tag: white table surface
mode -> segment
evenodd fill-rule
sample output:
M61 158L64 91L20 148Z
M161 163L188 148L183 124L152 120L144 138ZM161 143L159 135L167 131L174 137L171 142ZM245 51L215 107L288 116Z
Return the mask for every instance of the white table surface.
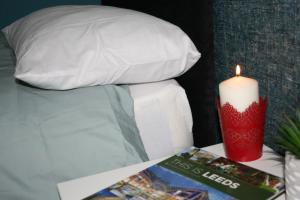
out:
M61 200L80 200L95 193L100 190L105 188L125 178L142 170L163 160L168 157L163 158L154 160L117 169L89 176L60 183L57 185ZM249 162L242 163L278 176L283 177L283 170L282 157L274 153L272 149L264 145L263 150L263 156L259 159L255 161ZM214 145L203 148L204 149L218 155L225 157L224 151L222 143L220 144ZM280 200L284 200L286 198L282 195L276 199Z

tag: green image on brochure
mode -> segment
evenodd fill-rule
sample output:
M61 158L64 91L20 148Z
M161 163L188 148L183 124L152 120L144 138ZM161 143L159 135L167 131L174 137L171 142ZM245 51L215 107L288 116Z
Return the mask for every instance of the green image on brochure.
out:
M233 200L237 199L248 200L258 200L273 199L284 191L284 182L282 178L270 174L216 155L198 148L192 147L187 150L182 152L146 169L123 180L84 199L85 200L115 200L119 199L138 200Z

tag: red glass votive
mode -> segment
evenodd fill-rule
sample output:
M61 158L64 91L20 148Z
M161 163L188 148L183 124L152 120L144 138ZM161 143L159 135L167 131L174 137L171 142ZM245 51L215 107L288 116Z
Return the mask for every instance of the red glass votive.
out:
M267 104L267 100L260 97L259 99L259 103L253 102L246 110L242 112L238 112L233 106L227 103L222 106L221 107L219 97L217 100L217 104L222 134L223 141L226 155L229 159L236 161L244 162L251 161L255 160L261 157L263 144L264 134L265 115Z

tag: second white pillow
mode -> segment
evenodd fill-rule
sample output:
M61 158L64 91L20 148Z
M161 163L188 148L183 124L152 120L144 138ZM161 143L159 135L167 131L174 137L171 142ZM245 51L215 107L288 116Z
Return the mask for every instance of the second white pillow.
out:
M177 26L152 16L132 10L103 6L59 6L39 10L17 21L3 29L8 41L15 51L17 59L15 77L35 86L48 89L57 89L61 90L96 85L151 82L163 80L179 76L185 72L200 58L200 54L188 36Z

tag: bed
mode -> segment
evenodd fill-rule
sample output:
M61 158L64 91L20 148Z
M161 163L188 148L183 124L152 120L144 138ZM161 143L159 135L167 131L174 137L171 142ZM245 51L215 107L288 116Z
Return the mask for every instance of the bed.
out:
M207 17L212 6L210 1L199 3L193 0L188 3L176 2L169 3L165 2L158 5L148 2L138 3L131 1L102 1L102 4L134 9L156 15L182 27L190 36L203 56L187 73L177 78L172 77L161 80L124 84L120 82L101 85L97 84L87 85L81 87L70 85L70 81L62 82L58 77L53 81L54 87L44 81L49 79L43 75L42 83L34 84L19 74L25 75L29 69L21 70L17 69L25 55L34 59L29 62L33 66L40 55L39 49L32 57L27 51L28 47L20 48L20 41L15 42L8 38L19 34L0 35L0 90L1 96L0 125L1 129L0 140L0 182L3 186L0 190L0 196L4 199L59 199L55 187L56 183L96 173L171 154L191 145L204 146L215 143L215 119L211 38L211 19ZM83 1L45 2L32 5L22 5L17 9L9 2L3 2L1 13L11 17L1 19L1 28L15 20L29 13L38 9L61 4L82 4ZM183 6L191 11L184 19L177 15L180 11L179 7ZM203 24L200 29L190 25L190 19L196 19ZM26 35L27 27L23 28L19 35ZM97 1L89 1L88 4L97 4ZM197 9L201 9L204 13L199 14ZM61 90L55 87L67 86ZM9 46L15 46L14 52ZM112 77L119 73L113 72Z

